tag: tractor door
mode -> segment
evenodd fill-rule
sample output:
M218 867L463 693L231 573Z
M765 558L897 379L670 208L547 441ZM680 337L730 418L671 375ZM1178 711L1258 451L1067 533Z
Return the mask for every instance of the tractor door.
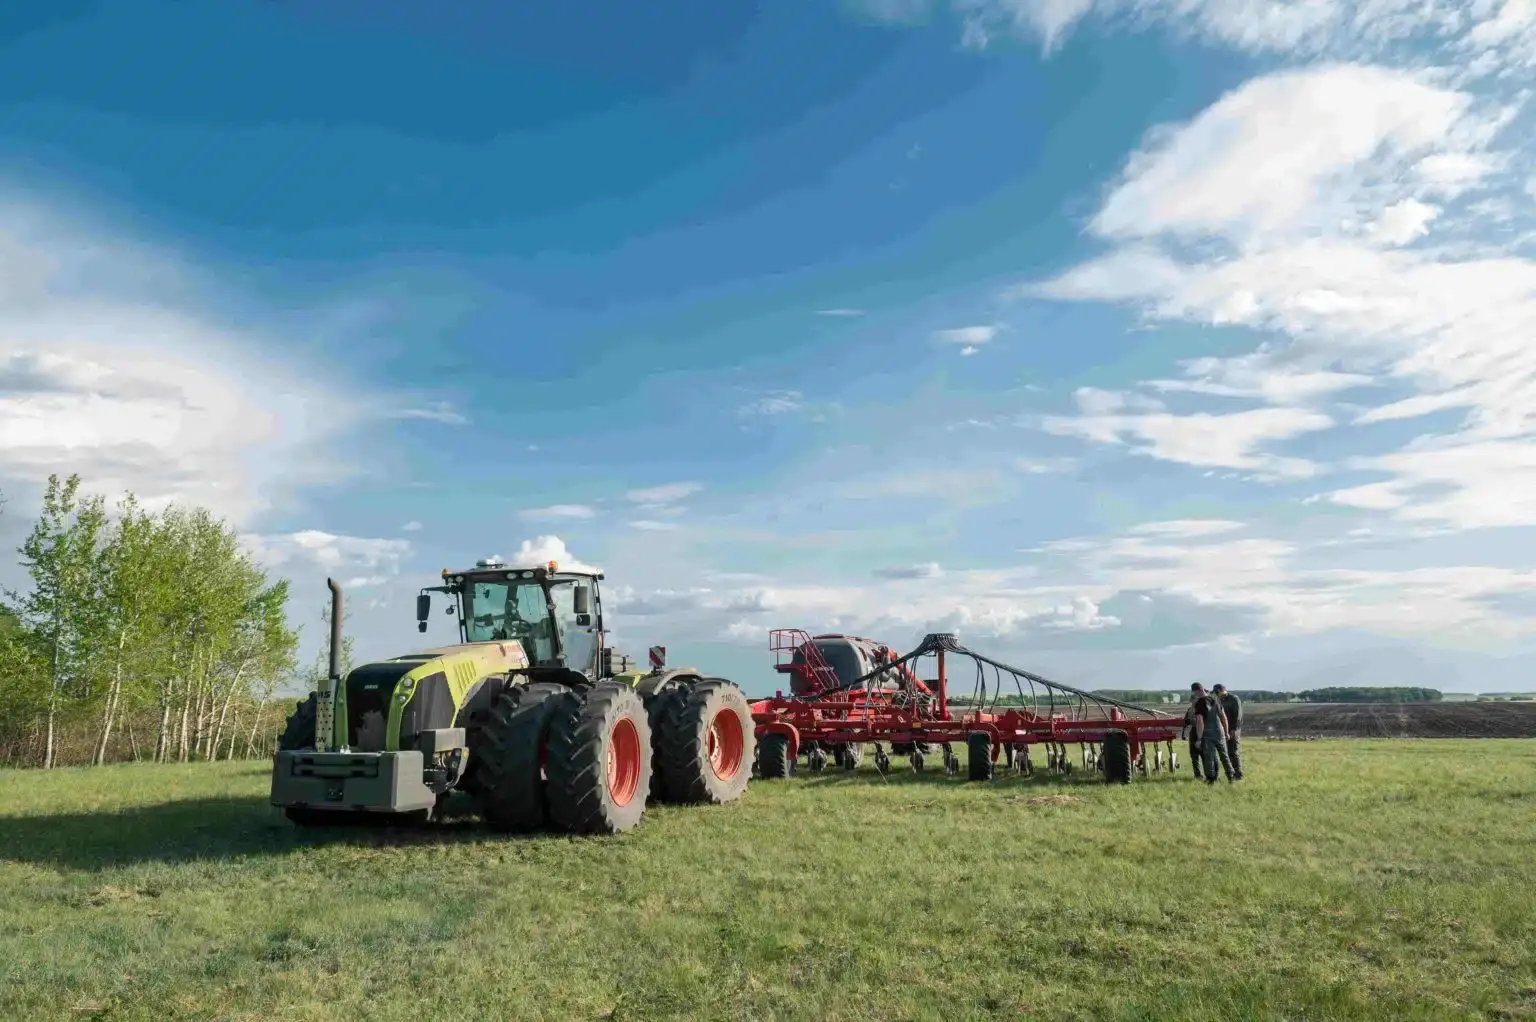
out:
M596 579L583 579L577 580L558 580L551 585L551 596L555 609L555 618L559 628L566 667L595 680L598 670L601 619ZM585 614L577 614L576 591L578 587L588 588L589 606Z

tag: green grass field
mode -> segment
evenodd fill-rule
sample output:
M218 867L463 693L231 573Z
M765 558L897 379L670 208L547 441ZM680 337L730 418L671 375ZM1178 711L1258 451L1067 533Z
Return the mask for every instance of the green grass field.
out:
M470 821L410 832L298 831L268 813L262 764L0 772L0 1015L7 1019L881 1019L1435 1019L1536 1017L1536 741L1247 742L1249 780L1207 788L1185 772L1111 788L1082 777L971 783L938 775L838 775L754 784L734 807L653 809L639 829L618 839L494 838Z

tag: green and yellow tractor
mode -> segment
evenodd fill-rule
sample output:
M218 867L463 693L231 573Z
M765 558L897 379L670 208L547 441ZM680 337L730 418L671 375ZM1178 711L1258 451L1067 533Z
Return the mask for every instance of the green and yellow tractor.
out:
M363 664L340 674L342 592L331 579L330 681L298 705L279 740L273 764L270 801L298 825L328 824L361 814L434 820L454 790L473 796L487 825L500 832L527 832L551 827L569 833L618 833L638 825L648 802L721 804L741 798L751 773L753 724L748 702L737 684L686 668L639 670L606 643L598 572L560 571L557 564L514 568L492 559L463 572L443 571L442 585L423 588L416 601L419 630L426 631L433 593L445 593L460 630L459 643Z

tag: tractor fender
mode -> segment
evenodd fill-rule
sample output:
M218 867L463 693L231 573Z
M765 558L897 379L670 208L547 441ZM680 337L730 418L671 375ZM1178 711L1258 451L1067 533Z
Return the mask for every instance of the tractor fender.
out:
M699 672L695 668L680 667L647 674L640 677L634 683L635 690L644 698L654 695L676 684L700 680Z
M793 760L798 757L800 744L800 737L798 729L786 721L778 720L757 726L755 730L755 737L759 739L766 734L779 734L785 736L788 744L787 752L789 759Z

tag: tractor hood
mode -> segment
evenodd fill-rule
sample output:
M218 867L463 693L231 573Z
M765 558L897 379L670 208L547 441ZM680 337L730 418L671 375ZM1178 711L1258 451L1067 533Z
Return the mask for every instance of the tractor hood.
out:
M515 641L488 641L443 646L359 665L348 673L337 694L334 745L362 751L395 751L412 748L419 731L452 726L459 709L487 677L526 669L530 664L521 644Z

